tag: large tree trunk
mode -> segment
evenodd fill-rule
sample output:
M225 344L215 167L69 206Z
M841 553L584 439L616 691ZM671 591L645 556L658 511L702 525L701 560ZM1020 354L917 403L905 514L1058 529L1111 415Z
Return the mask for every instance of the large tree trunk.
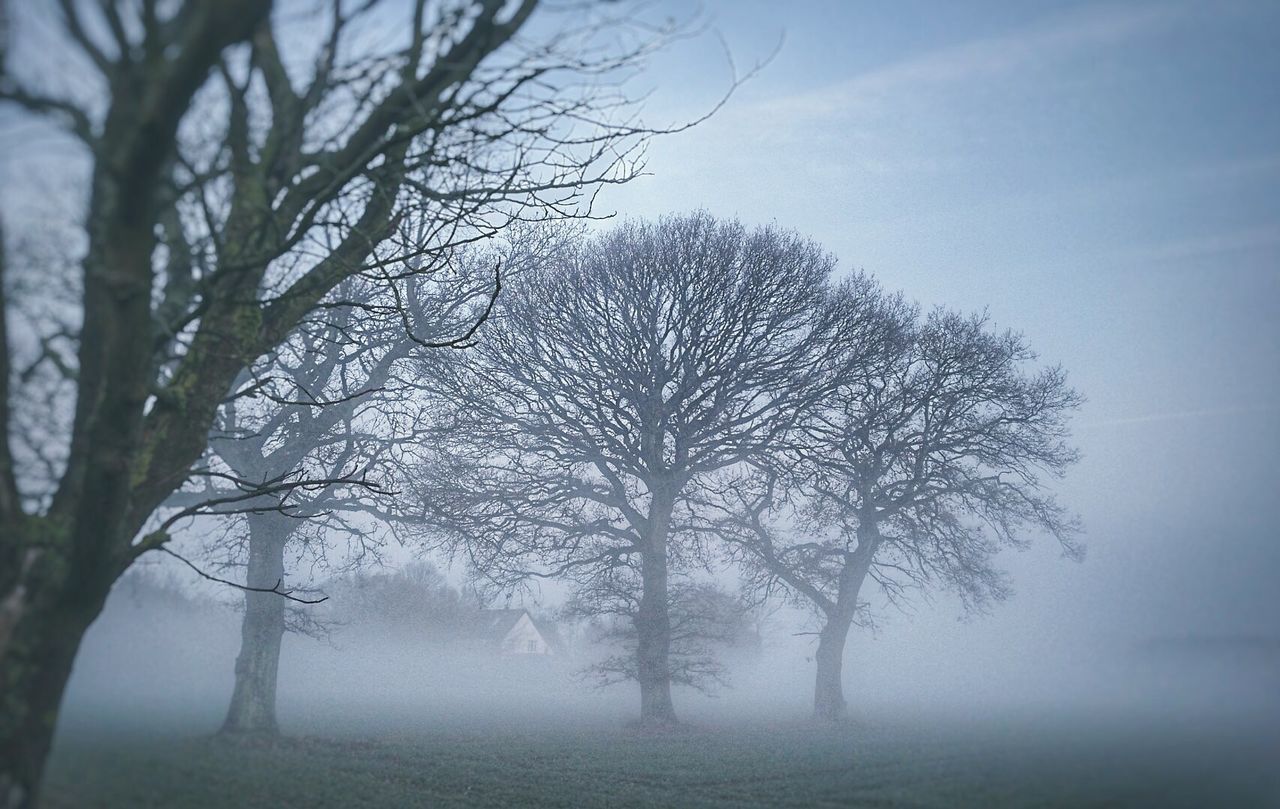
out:
M16 584L5 593L0 609L0 750L0 806L10 809L34 806L47 755L52 744L59 709L81 639L102 608L114 575L96 576L89 580L69 573L70 563L52 550L27 549Z
M88 247L84 262L83 320L78 350L75 417L62 478L44 517L25 516L11 475L0 476L0 564L9 568L0 572L0 803L8 808L33 805L63 695L82 636L101 610L111 586L133 559L130 541L150 513L149 500L160 501L182 483L182 473L198 457L210 421L187 418L174 434L197 448L160 469L137 466L147 402L154 390L156 349L151 310L156 215L169 187L163 175L175 152L176 132L193 98L224 49L247 38L269 13L271 3L253 0L193 3L167 18L154 37L149 27L145 45L164 53L163 60L138 60L128 47L102 60L112 94L99 131L93 139L93 180L86 220ZM160 480L148 497L137 497L139 479ZM0 417L0 441L8 464L6 433L12 425Z
M816 674L814 705L815 717L821 721L839 721L845 717L847 708L843 693L842 677L844 652L847 638L852 622L852 614L837 613L828 617L819 634L819 641L815 656Z
M285 600L275 593L246 591L241 648L235 666L235 685L227 715L220 732L225 735L272 737L278 734L276 707L279 659L285 626ZM247 584L252 587L271 588L282 581L284 573L284 550L289 534L288 518L275 513L249 516L249 557L247 571Z
M844 654L847 638L857 611L860 589L871 567L880 539L878 530L874 523L866 519L859 531L859 544L855 551L846 555L839 581L837 595L833 608L827 612L815 655L816 669L814 704L815 718L823 722L840 721L847 715L847 704L844 698L842 677Z
M641 726L662 728L674 725L677 721L671 696L670 653L670 628L668 582L667 543L673 506L670 497L658 494L651 505L649 530L641 556L642 595L635 621L637 633L637 673L641 694Z

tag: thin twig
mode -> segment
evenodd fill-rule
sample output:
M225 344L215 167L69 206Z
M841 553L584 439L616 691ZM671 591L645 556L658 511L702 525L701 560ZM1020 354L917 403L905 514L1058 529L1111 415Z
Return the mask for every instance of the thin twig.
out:
M202 577L208 580L233 587L244 591L276 594L291 601L304 604L317 604L328 600L328 595L312 600L302 598L292 595L292 590L281 590L282 578L277 580L276 584L269 588L261 588L244 585L209 574L181 555L164 546L157 546L156 548L178 559Z

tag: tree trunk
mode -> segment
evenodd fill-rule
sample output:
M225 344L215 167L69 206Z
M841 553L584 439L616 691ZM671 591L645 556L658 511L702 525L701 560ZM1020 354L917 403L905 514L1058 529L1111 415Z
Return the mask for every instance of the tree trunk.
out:
M635 621L637 633L637 673L641 694L641 725L645 727L668 727L677 723L671 695L670 654L670 628L668 582L667 543L673 506L671 498L656 494L650 510L648 535L641 556L642 595Z
M870 569L880 538L878 531L873 523L864 522L864 526L859 529L859 544L856 551L846 554L844 565L841 570L836 600L819 634L819 643L815 654L816 670L814 705L816 719L825 722L841 721L847 714L847 705L844 698L842 678L844 653L847 639L857 608L860 589Z
M280 653L285 626L285 600L278 594L246 591L241 650L235 663L235 684L227 715L220 732L224 735L273 737L278 734L276 699ZM290 527L282 522L291 519L277 514L249 515L249 555L246 582L250 587L271 588L284 578L283 554Z
M0 640L0 806L9 809L34 806L56 726L59 708L82 638L102 608L114 576L96 577L88 581L66 574L70 564L50 550L27 549L16 584L3 598L4 636Z
M203 447L210 421L188 418L174 434L196 449L161 469L138 465L146 404L154 387L156 350L151 307L156 214L170 186L164 170L176 151L176 132L194 97L226 48L249 37L270 11L271 2L241 1L185 5L149 43L163 44L164 60L144 66L129 54L108 55L111 96L93 145L93 179L84 223L88 242L84 265L83 321L79 340L74 421L62 478L43 518L23 515L15 487L6 480L8 513L0 515L0 563L11 568L0 572L0 804L6 807L33 806L62 698L81 639L102 608L111 586L133 559L130 543L152 508L137 516L128 513L148 500L137 496L139 480L161 480L150 494L160 500L176 488ZM0 418L0 443L12 425ZM15 558L23 570L15 575L12 569Z
M847 708L843 694L842 675L844 651L853 616L851 612L847 614L835 614L828 617L819 635L819 641L815 656L816 674L814 703L815 717L821 721L839 721L845 717Z

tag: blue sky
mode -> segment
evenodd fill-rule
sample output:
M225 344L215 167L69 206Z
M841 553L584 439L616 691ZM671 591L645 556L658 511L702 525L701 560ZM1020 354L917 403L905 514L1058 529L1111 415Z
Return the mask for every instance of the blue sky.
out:
M1088 526L1089 560L1075 567L1048 548L1008 560L1019 595L969 634L1043 631L1060 615L1068 628L1123 637L1184 631L1280 633L1280 476L1274 458L1280 448L1280 6L1275 2L987 3L755 2L715 0L704 7L742 72L786 37L775 59L706 124L652 144L648 177L603 195L602 206L635 217L699 208L754 223L776 222L812 236L838 255L844 267L862 267L923 304L988 310L999 325L1023 331L1045 361L1064 365L1089 402L1077 418L1076 436L1086 457L1060 489ZM711 103L729 82L729 66L714 35L674 46L640 82L656 88L646 115L656 123L692 116ZM954 628L954 613L944 601L901 632Z

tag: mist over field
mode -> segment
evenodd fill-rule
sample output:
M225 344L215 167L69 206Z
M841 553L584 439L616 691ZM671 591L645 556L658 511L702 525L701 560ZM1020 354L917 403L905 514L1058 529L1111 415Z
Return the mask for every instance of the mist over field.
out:
M898 784L900 799L915 806L966 802L978 794L1011 804L1084 805L1113 798L1134 805L1201 805L1208 800L1260 806L1275 785L1272 763L1278 748L1277 646L1250 637L1209 640L1174 636L1142 644L1040 639L1014 647L987 640L968 623L943 626L946 636L929 637L918 622L895 621L876 635L860 631L850 643L846 685L853 707L847 733L837 737L802 720L811 709L813 646L803 616L783 610L767 619L760 648L727 654L729 685L708 695L681 688L675 694L685 729L662 776L635 774L636 745L653 744L632 728L636 699L625 685L595 689L580 674L599 651L583 643L560 657L502 658L399 631L355 633L338 628L327 641L291 634L284 641L278 698L283 730L311 766L335 767L364 752L339 745L376 743L393 749L402 765L385 776L395 790L369 793L371 800L434 805L450 792L396 779L456 755L478 783L514 782L526 791L545 779L610 778L619 790L612 799L625 804L706 805L877 801L886 783ZM227 752L195 746L222 722L239 644L238 615L229 605L210 600L140 616L139 594L122 586L88 637L67 697L59 731L63 751L54 761L54 795L94 794L65 786L83 779L109 795L115 779L103 777L143 755L159 766L176 766L175 753L216 758ZM237 786L252 770L234 758L220 769L233 789L262 789L261 779ZM321 805L334 797L287 780L274 792ZM172 783L154 794L158 805L186 793ZM824 785L828 792L808 795L797 783ZM609 748L591 777L588 761ZM489 806L487 798L457 800ZM141 751L119 759L121 748Z
M1040 724L1046 727L1176 728L1192 741L1235 735L1276 744L1280 648L1263 638L1168 636L1142 642L1041 638L1008 645L969 624L924 628L899 618L876 634L859 630L849 645L846 685L856 723L993 727ZM410 631L358 632L338 626L326 640L287 634L282 655L279 704L286 732L303 735L437 732L536 731L578 726L588 730L622 729L635 717L634 694L624 685L597 688L582 672L603 652L583 639L560 655L534 658L502 657ZM211 600L142 615L139 597L125 583L89 636L68 693L62 733L115 731L197 733L214 731L222 720L233 680L232 661L239 645L239 616L232 606ZM811 708L813 642L804 615L784 609L766 619L760 648L725 652L727 684L704 694L688 688L676 691L681 714L692 725L716 728L763 723L797 723Z
M898 617L877 634L857 630L849 646L848 689L859 717L1015 718L1033 716L1124 721L1169 718L1190 723L1256 721L1261 730L1273 724L1278 699L1277 644L1256 636L1201 637L1172 635L1140 641L1037 638L1009 644L970 624L938 621L936 629ZM312 734L333 723L374 721L407 727L460 724L530 726L567 720L618 727L632 717L634 696L624 685L599 688L579 675L602 651L583 639L563 655L537 659L503 658L410 631L352 632L336 626L327 640L287 634L283 650L279 700L287 728ZM146 614L126 581L91 632L71 684L64 723L198 724L211 731L223 719L239 642L239 612L231 605L210 600ZM813 643L805 615L783 610L766 619L761 648L728 652L728 684L704 695L687 688L679 693L680 706L691 721L710 723L797 719L810 709Z

